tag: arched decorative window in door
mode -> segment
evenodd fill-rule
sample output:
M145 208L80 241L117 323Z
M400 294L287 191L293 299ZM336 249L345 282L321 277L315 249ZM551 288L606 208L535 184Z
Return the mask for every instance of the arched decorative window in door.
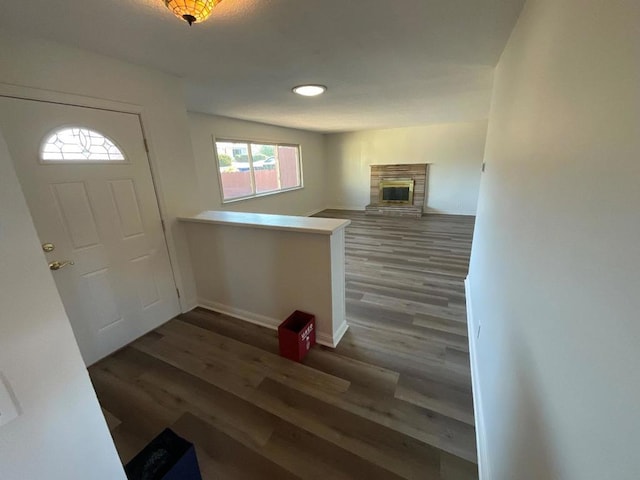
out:
M125 162L126 158L120 148L110 139L101 133L83 127L64 127L54 132L43 142L41 150L41 161L46 162L80 162L84 163L99 162Z

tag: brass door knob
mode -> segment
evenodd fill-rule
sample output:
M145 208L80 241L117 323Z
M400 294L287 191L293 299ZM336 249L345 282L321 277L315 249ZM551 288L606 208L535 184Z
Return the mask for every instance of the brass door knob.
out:
M56 271L61 269L68 265L74 265L74 262L69 260L65 260L67 261L53 261L48 264L50 270Z

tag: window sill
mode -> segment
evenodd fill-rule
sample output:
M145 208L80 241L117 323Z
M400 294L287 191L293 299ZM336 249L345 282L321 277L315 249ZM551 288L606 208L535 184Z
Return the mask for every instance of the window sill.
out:
M240 197L229 199L223 199L221 204L227 204L250 200L264 197L269 196L301 190L305 187L300 186L296 187L261 193L248 196Z

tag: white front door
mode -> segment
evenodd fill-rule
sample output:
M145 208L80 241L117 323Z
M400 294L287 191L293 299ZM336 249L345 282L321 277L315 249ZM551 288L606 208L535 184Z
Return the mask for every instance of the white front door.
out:
M28 100L0 97L0 125L11 154L41 242L54 248L45 254L86 364L90 365L179 313L177 292L169 259L139 116L126 113ZM34 291L33 296L36 302L38 293Z

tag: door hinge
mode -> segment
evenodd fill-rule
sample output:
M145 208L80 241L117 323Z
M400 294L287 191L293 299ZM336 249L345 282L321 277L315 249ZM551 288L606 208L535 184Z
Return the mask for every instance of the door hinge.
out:
M178 288L176 288L177 296L179 298L181 298L180 292Z
M144 146L146 152L149 153L149 148L148 143L146 138L143 138Z

